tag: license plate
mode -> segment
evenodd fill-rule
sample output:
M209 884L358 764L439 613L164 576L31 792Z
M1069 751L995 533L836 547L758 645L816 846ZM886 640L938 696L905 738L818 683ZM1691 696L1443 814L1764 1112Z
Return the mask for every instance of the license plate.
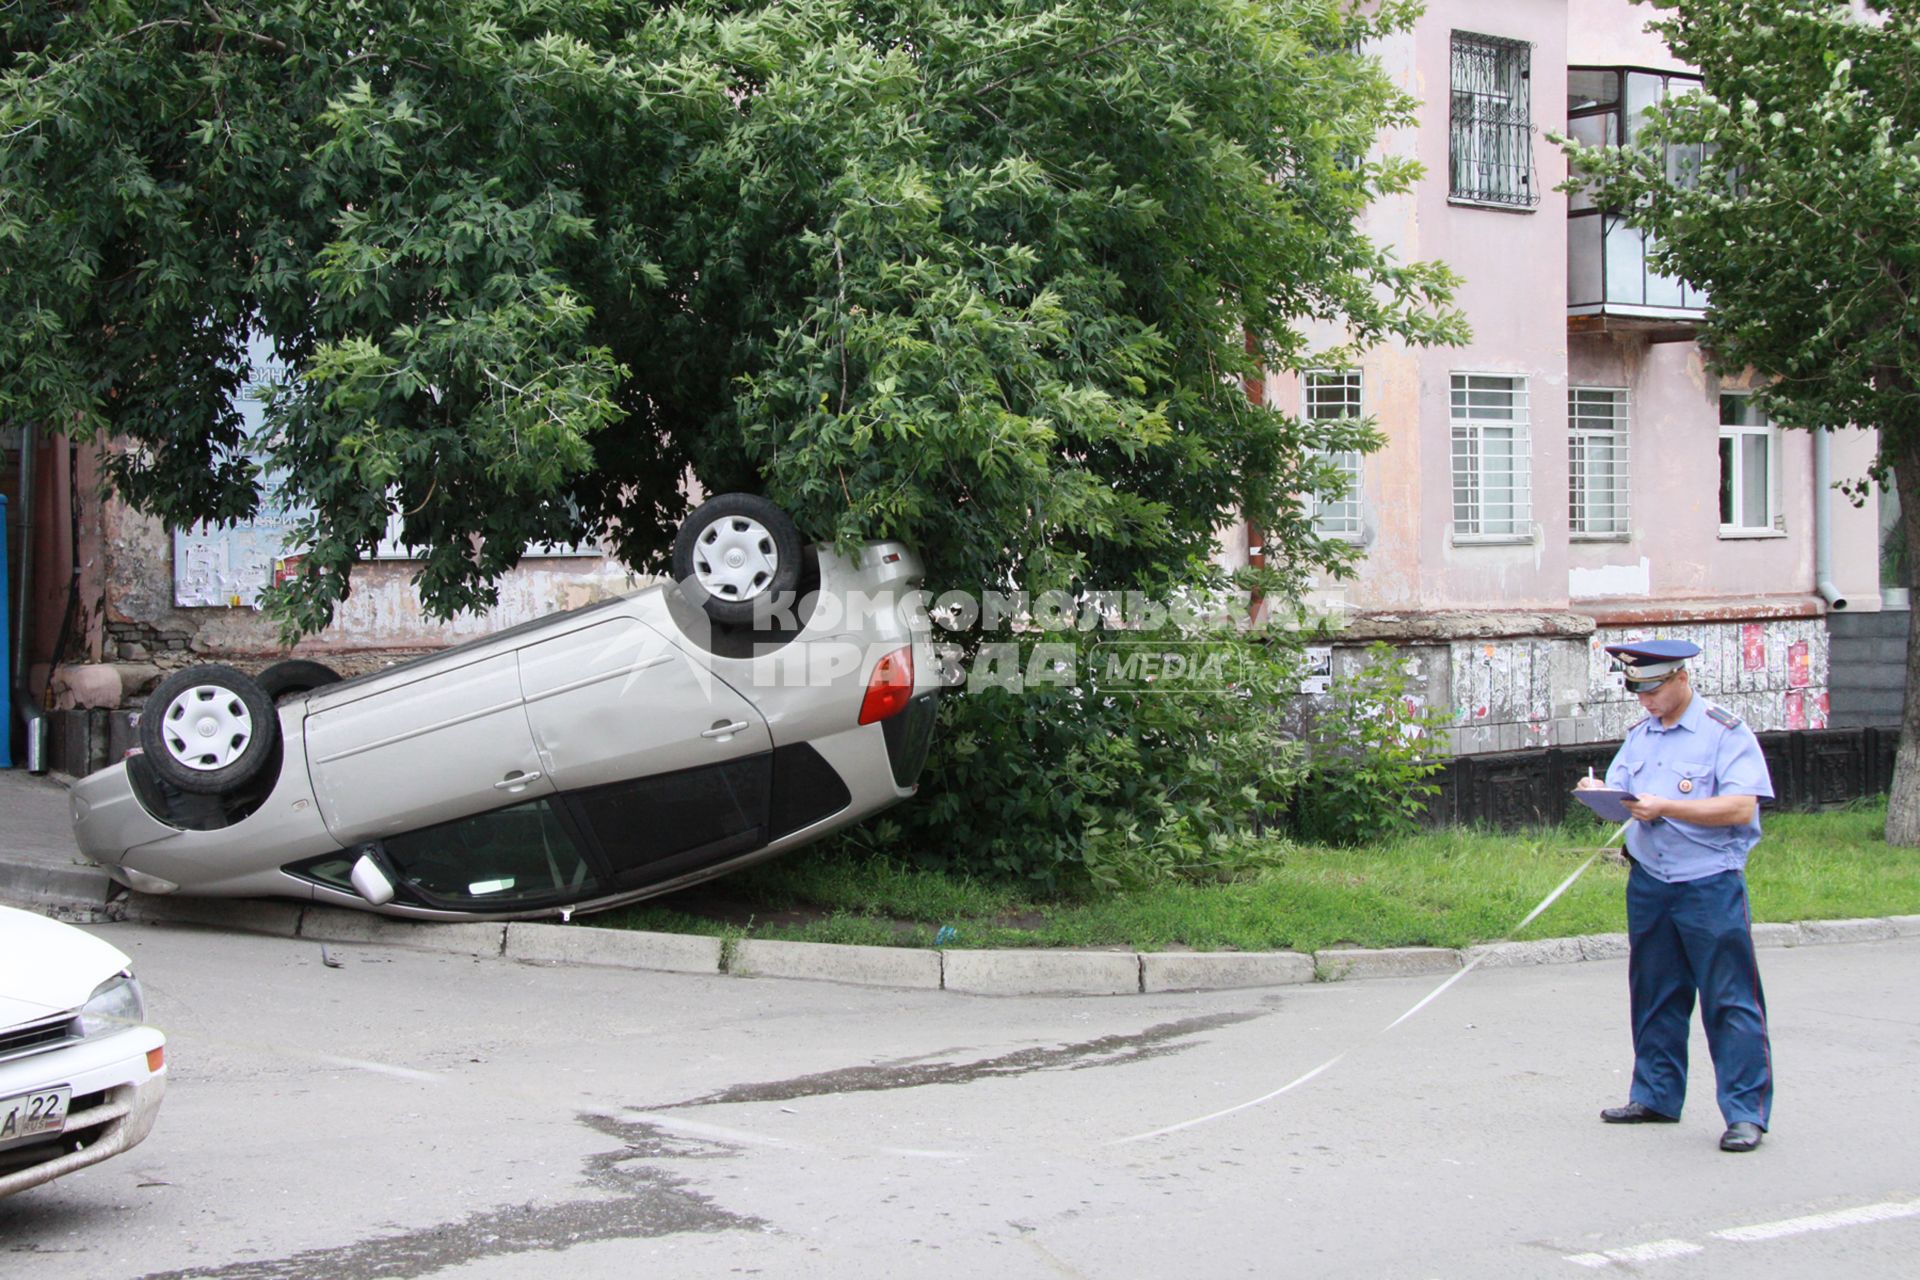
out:
M0 1146L59 1131L65 1126L70 1100L70 1088L60 1087L0 1099Z

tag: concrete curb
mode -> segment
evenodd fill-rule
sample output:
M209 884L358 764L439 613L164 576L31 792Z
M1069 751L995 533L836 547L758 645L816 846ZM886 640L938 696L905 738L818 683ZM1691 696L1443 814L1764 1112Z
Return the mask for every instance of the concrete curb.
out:
M213 898L181 898L130 893L121 907L121 917L128 921L152 924L189 924L291 938L299 937L303 907L297 904L264 900Z
M987 995L1077 994L1094 995L1138 994L1141 988L1141 964L1139 955L1131 952L1098 952L1027 950L958 950L942 952L945 989Z
M1328 949L1315 952L1314 959L1317 975L1321 980L1334 981L1354 978L1420 976L1457 971L1463 965L1462 952L1440 948L1417 947L1370 950L1362 949Z
M1250 953L1226 952L1214 953L1161 952L1140 954L1142 991L1146 993L1306 984L1317 979L1313 956L1292 952Z
M1582 962L1589 958L1579 936L1526 942L1505 942L1478 945L1461 952L1463 963L1475 963L1484 968L1507 968ZM1619 954L1627 954L1623 938Z
M723 947L721 938L511 921L506 927L504 957L521 962L612 967L670 972L720 974Z
M933 950L855 945L815 944L789 941L746 939L737 943L726 963L726 972L739 976L801 978L853 984L922 989L940 989L943 980L942 953Z
M298 936L303 939L339 943L368 943L414 947L474 956L499 957L505 954L505 923L461 922L435 923L425 937L416 936L417 922L336 908L308 907L302 911Z
M0 899L43 912L160 925L190 925L342 945L381 945L535 964L596 966L701 975L812 980L904 989L945 990L985 996L1146 994L1298 985L1315 981L1445 975L1472 963L1484 968L1516 968L1619 959L1629 951L1624 933L1484 944L1460 950L1426 947L1381 949L1335 948L1312 953L1156 952L1045 950L932 950L744 939L728 945L719 937L657 933L538 922L427 922L284 901L132 895L96 908L90 882L80 899L37 898L18 891L25 879L0 877ZM1773 948L1883 941L1920 937L1920 916L1753 924L1755 946ZM34 877L35 887L57 890L66 879Z
M0 902L31 908L69 921L96 922L113 918L108 899L116 887L102 870L90 864L75 862L71 864L0 863Z

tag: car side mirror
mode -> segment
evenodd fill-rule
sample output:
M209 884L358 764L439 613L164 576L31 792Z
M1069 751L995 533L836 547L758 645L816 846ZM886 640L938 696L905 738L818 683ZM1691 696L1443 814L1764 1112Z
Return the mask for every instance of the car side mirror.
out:
M350 872L350 880L353 887L371 906L385 905L394 898L396 891L393 876L383 857L370 848L355 861Z

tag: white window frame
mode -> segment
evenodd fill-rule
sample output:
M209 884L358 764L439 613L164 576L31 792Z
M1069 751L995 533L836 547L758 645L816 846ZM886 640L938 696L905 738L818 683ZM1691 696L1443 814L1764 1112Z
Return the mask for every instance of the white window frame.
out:
M1569 538L1582 541L1625 540L1630 534L1630 395L1627 387L1575 386L1568 389L1569 489Z
M1734 505L1733 520L1725 518L1725 505L1721 505L1719 531L1721 538L1756 538L1785 536L1780 497L1779 431L1771 420L1751 409L1751 392L1722 392L1719 398L1720 416L1717 463L1722 497L1730 497ZM1767 473L1761 486L1765 509L1757 514L1740 509L1747 489L1746 470L1752 455L1746 445L1755 438L1765 442L1759 454ZM1757 417L1757 421L1726 423L1728 401L1746 401L1747 410L1742 417Z
M1310 497L1309 510L1316 531L1320 536L1358 542L1364 535L1360 499L1361 455L1357 450L1314 450L1315 454L1328 460L1348 479L1346 496L1336 501ZM1304 372L1301 385L1303 419L1310 422L1351 419L1363 416L1364 379L1359 369L1315 369Z
M1531 506L1531 459L1529 377L1511 373L1456 371L1450 377L1450 447L1453 488L1453 541L1457 543L1528 543L1534 540ZM1504 508L1505 516L1489 517L1488 508ZM1502 451L1488 445L1504 442L1505 466L1501 464ZM1503 407L1498 400L1503 389L1509 397Z

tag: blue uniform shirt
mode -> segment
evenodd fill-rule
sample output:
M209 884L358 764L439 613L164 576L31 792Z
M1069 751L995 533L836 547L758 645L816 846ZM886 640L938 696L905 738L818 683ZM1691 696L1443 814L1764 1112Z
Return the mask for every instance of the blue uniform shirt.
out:
M1711 706L1696 691L1677 722L1670 729L1652 715L1633 727L1607 770L1607 785L1642 795L1688 800L1727 795L1750 795L1770 800L1774 794L1764 756L1752 731L1729 712ZM1703 826L1671 819L1628 824L1627 850L1645 871L1668 883L1690 881L1744 867L1749 850L1758 842L1761 832L1757 805L1753 821L1735 826Z

